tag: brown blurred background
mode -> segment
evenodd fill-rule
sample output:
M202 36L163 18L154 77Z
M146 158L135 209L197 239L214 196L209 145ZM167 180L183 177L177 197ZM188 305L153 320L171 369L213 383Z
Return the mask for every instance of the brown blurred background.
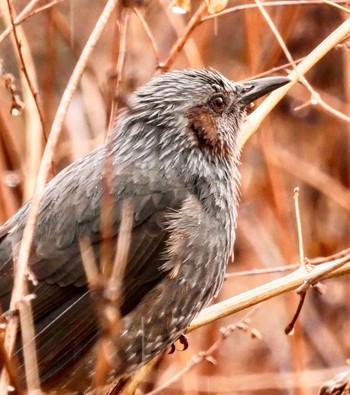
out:
M300 186L300 202L305 254L308 258L331 255L349 246L350 174L350 123L325 111L321 105L314 104L310 92L300 83L283 100L244 147L242 155L242 192L234 261L227 267L230 273L255 269L277 267L297 262L299 254L293 196L293 189ZM317 394L321 384L346 368L346 361L350 354L349 314L350 310L350 282L348 276L327 281L324 296L309 292L293 336L285 336L284 329L296 310L299 299L294 292L264 302L251 312L249 327L262 333L262 340L252 340L248 333L237 330L228 336L212 356L213 360L200 362L162 394L243 394L302 395ZM70 105L54 159L56 172L103 142L107 131L113 101L121 107L129 92L149 80L162 62L166 61L176 40L182 35L201 2L192 1L190 13L180 15L173 13L166 0L140 0L138 11L151 32L158 49L156 54L137 14L120 6L110 21L87 64L86 70ZM45 128L49 132L58 105L79 56L104 6L104 1L68 0L60 1L21 22L19 30L28 73L39 93ZM235 81L247 79L289 63L257 7L243 8L256 3L243 0L228 2L226 8L239 7L231 12L196 24L170 68L197 67L213 67ZM22 74L13 38L9 35L0 42L1 79L0 84L0 220L4 223L32 193L45 142L36 109ZM295 61L305 56L345 20L347 13L321 1L277 1L266 7ZM344 114L350 115L350 57L349 40L326 55L305 77L328 104ZM140 393L153 389L187 366L193 355L210 347L220 336L220 328L239 322L248 312L220 320L189 334L189 350L164 357ZM273 274L236 276L227 279L218 300L222 300L284 275L278 272ZM123 20L127 20L123 74L117 73L120 54ZM7 1L1 5L0 35L9 24ZM14 0L12 4L17 15L28 1ZM292 67L288 65L273 74L285 75ZM39 0L35 8L51 3Z

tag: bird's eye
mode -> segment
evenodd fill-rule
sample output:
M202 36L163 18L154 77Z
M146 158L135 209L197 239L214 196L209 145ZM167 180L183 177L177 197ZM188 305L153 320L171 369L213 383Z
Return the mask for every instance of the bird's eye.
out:
M220 112L225 108L225 100L223 96L219 95L220 96L216 96L212 98L211 97L210 104L211 106L215 111Z

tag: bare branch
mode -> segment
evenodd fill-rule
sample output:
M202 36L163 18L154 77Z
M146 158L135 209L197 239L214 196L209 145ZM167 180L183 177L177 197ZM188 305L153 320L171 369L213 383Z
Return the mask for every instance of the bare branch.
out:
M290 72L289 76L292 82L289 84L271 93L267 99L251 114L249 116L242 130L240 141L240 146L244 146L247 141L257 129L262 121L266 116L286 94L291 87L297 83L299 79L299 75L304 75L324 56L348 35L350 34L350 18L344 22L324 40L308 55L305 58L297 67L296 65L297 71Z
M84 70L86 63L100 36L108 20L116 5L117 0L109 0L100 16L95 28L91 34L72 74L62 98L53 123L51 131L39 170L35 194L32 200L27 222L23 235L18 258L17 267L10 307L14 310L25 294L25 274L27 271L27 263L29 258L31 246L41 198L43 193L54 151L70 101ZM5 344L6 350L9 356L12 352L18 325L17 320L10 320L5 336ZM0 394L6 394L8 381L2 376L0 388ZM19 304L19 312L22 314L21 306L24 305Z
M348 252L344 257L326 262L313 267L311 271L307 270L304 265L292 273L281 278L265 284L207 308L203 310L190 326L186 332L190 332L208 323L235 313L242 310L255 305L276 296L290 291L297 288L306 282L310 283L314 283L318 281L350 273L350 255Z

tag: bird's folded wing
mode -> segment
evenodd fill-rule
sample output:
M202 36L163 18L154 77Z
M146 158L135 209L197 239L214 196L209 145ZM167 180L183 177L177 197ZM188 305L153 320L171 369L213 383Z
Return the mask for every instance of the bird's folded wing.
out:
M41 378L45 380L51 377L58 370L74 359L88 348L98 332L95 311L87 288L78 237L89 237L98 263L99 263L101 235L98 207L98 201L101 197L101 192L92 185L85 188L85 198L76 200L77 194L82 194L82 184L69 182L69 171L67 171L68 187L58 196L45 195L36 228L29 268L38 281L38 285L30 287L35 296L33 307L37 335L36 340ZM117 199L121 196L130 199L134 212L134 221L131 233L129 256L122 288L121 311L122 315L128 314L139 302L162 278L165 274L161 268L165 258L165 245L168 235L166 224L168 213L179 209L188 195L183 189L166 187L150 182L146 189L136 185L122 185L117 194L114 204L111 246L115 247L119 229L123 199ZM20 240L22 224L12 227L12 231L3 235L0 240L0 299L3 312L8 308L13 279L12 246ZM22 209L23 217L16 219L25 223L27 208ZM93 199L90 191L96 194ZM148 180L142 180L146 185ZM84 207L79 207L78 202Z

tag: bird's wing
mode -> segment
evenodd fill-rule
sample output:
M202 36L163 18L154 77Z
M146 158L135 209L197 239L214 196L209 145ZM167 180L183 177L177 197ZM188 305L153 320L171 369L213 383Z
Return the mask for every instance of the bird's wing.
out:
M88 295L79 246L79 237L86 237L90 240L98 262L100 254L101 232L100 217L103 188L101 188L101 169L86 165L97 157L89 156L65 170L47 186L41 205L29 265L31 271L39 282L37 286L32 286L30 290L36 294L33 307L36 326L38 355L41 377L46 379L52 376L58 368L64 366L85 350L96 335L97 329L94 307ZM133 207L134 217L128 261L124 276L121 306L121 314L125 315L133 309L145 295L150 290L162 279L165 274L161 267L164 263L164 249L168 234L166 223L167 214L180 208L189 193L180 187L175 187L173 182L150 177L146 174L137 174L136 169L128 168L127 175L121 174L116 177L113 193L112 230L111 246L115 245L119 229L123 202L127 198ZM7 310L12 284L12 248L20 239L29 208L28 204L10 220L11 230L0 238L0 298L3 310ZM96 150L94 156L102 154Z
M100 261L100 248L102 239L101 228L101 201L106 190L102 176L104 149L99 149L71 165L57 176L47 185L41 204L29 264L29 268L37 280L65 287L73 284L77 287L84 285L86 282L79 244L79 238L88 238L94 250L96 261ZM161 253L167 233L165 225L167 212L178 210L189 193L181 186L175 185L174 181L142 170L130 165L111 180L110 193L112 207L111 214L111 248L115 247L120 224L123 201L128 199L134 211L133 225L128 263L125 277L132 280L125 287L130 311L138 296L144 283L149 285L163 274L158 270L163 257ZM13 228L0 238L0 298L11 291L10 275L6 275L6 272L12 271L10 262L13 248L20 240L30 206L28 202L5 226ZM57 302L53 301L44 303L49 308ZM45 289L45 299L49 299L46 291Z

